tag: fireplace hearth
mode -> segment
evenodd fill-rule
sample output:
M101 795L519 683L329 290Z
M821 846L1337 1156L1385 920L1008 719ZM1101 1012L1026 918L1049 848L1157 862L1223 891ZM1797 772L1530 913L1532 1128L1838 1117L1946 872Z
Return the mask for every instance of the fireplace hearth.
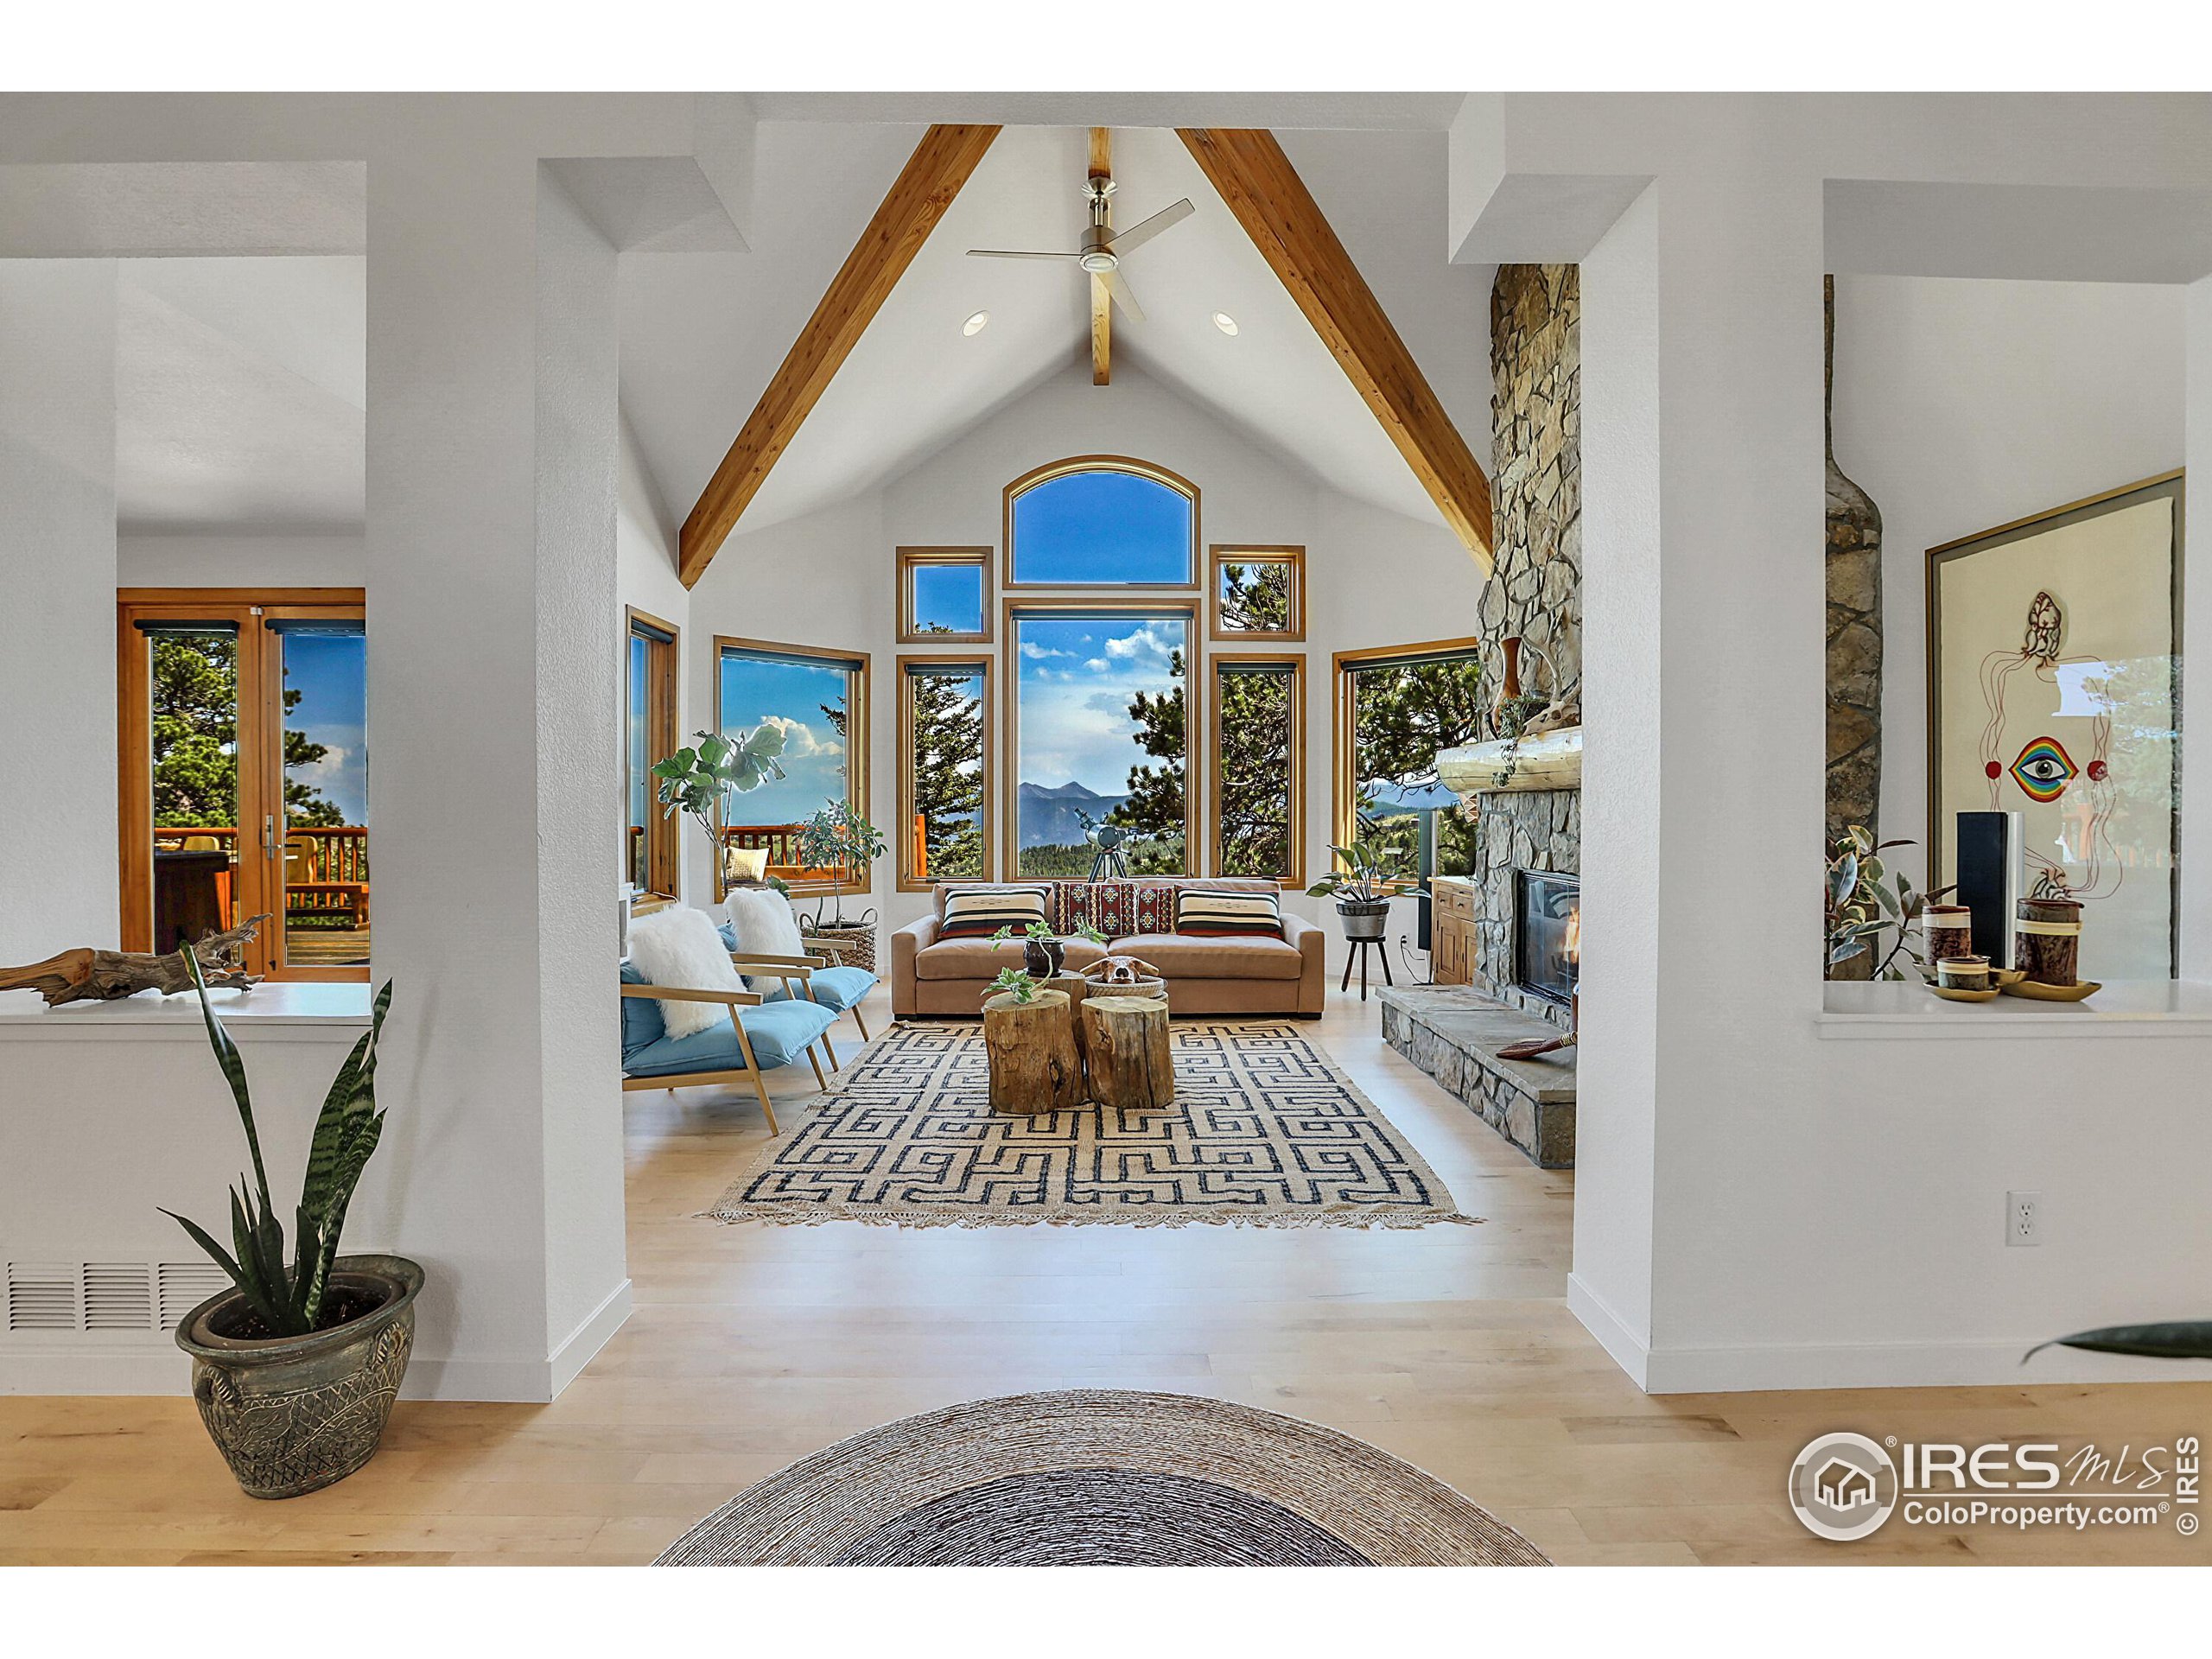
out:
M1514 872L1513 985L1523 994L1559 1009L1572 1006L1579 966L1580 938L1579 878L1573 874L1524 868Z

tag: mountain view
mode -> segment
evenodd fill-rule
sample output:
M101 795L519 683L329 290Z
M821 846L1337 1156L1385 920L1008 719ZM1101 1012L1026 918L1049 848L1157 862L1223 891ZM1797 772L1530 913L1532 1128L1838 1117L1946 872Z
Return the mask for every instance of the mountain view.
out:
M1102 795L1073 780L1059 786L1046 786L1023 781L1018 786L1018 819L1020 845L1025 848L1046 845L1079 845L1084 842L1085 830L1084 813L1095 823L1128 798L1125 795Z

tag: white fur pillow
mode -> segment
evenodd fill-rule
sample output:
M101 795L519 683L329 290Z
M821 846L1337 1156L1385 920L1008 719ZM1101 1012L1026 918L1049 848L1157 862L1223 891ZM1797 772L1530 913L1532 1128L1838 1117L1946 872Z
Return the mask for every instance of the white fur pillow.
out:
M788 897L772 888L749 889L739 888L728 892L724 906L739 956L798 956L805 953L802 938ZM783 981L755 976L747 980L748 988L764 994L781 988Z
M671 906L634 920L630 930L631 958L650 984L683 988L738 991L747 988L730 963L729 955L712 920L704 912L680 906ZM669 1036L681 1038L728 1021L730 1011L725 1004L685 1001L657 1000Z

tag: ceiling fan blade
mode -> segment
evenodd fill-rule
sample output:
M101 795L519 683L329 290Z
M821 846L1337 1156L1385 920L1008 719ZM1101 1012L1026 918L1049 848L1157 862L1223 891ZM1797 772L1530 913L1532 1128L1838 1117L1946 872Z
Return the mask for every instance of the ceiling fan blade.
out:
M1135 300L1125 277L1117 270L1097 275L1115 304L1119 306L1134 320L1142 321L1146 320L1146 314Z
M1065 260L1079 258L1080 255L1076 252L1057 252L982 249L968 250L968 257L982 257L1049 260Z
M1186 197L1124 231L1114 233L1106 241L1106 248L1118 255L1123 255L1189 216L1195 211L1191 200Z

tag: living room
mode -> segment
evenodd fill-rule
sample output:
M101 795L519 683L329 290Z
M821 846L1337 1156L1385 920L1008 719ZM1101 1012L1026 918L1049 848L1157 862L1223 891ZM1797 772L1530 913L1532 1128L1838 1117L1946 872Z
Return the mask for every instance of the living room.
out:
M2175 1445L2204 1399L2202 1361L2036 1342L2186 1316L2204 1244L2191 1078L2211 1040L2183 690L2120 723L2013 690L1999 787L2063 815L2118 779L2107 859L2030 846L2092 899L1942 978L1923 905L1965 880L1953 760L1981 762L1930 699L1992 645L1966 581L2026 536L2163 512L2165 535L2099 551L2172 579L2135 610L2167 650L2113 644L2083 593L2029 669L2177 657L2202 615L2174 478L2205 442L2206 265L2190 232L2212 131L2200 99L2082 95L2064 143L2021 98L1891 96L1882 124L1811 95L790 93L565 96L34 95L8 99L0 338L10 601L9 834L0 930L7 1090L0 1559L945 1560L1014 1513L1052 1560L1165 1560L1225 1501L1255 1560L2183 1560L2184 1540L1894 1525L1844 1548L1783 1498L1800 1446L1847 1428ZM244 1280L323 1133L311 1109L353 1055L331 1133L378 1128L316 1237L386 1262L380 1410L353 1464L273 1474L211 1407L252 1369L195 1323ZM246 1244L214 1220L242 1157L220 1031L251 1077ZM1813 850L1862 823L1919 845L1826 861L1829 916L1812 908ZM180 952L272 912L205 995ZM2079 940L2052 993L2000 987L2014 960ZM1357 1515L1424 1516L1426 1558ZM185 486L222 469L257 485L213 505Z

